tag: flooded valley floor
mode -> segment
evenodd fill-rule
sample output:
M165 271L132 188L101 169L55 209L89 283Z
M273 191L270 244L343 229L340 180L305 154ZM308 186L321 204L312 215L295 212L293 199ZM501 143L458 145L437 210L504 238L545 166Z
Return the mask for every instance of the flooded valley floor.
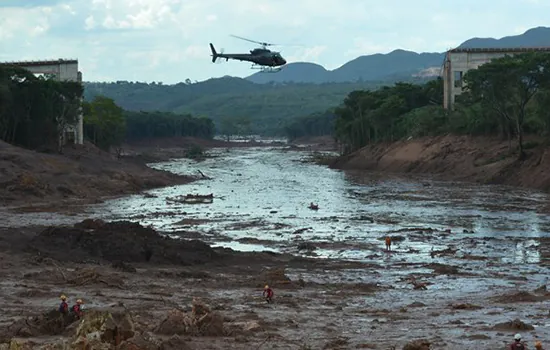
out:
M266 348L311 349L400 348L408 341L421 338L430 339L434 349L457 349L470 346L486 349L502 348L519 331L531 346L534 339L550 342L548 301L550 296L546 291L550 252L550 217L540 211L550 203L547 194L522 189L461 183L438 182L429 178L410 178L388 175L338 171L303 161L308 153L280 148L265 149L243 148L213 151L214 157L198 163L180 159L151 166L182 174L195 174L200 171L210 178L179 186L148 191L146 195L124 197L89 207L83 213L69 216L39 213L5 215L2 226L12 228L17 226L71 224L86 218L136 221L176 237L199 239L214 246L243 251L269 251L314 258L314 262L271 258L267 252L264 259L251 259L232 266L198 266L185 269L209 273L210 278L159 278L159 267L138 267L139 274L120 274L107 266L99 267L104 274L117 276L125 282L125 289L103 286L99 296L97 286L71 287L71 294L77 293L92 301L90 307L100 307L123 298L128 307L159 316L173 305L189 304L192 296L203 296L211 305L222 305L221 311L239 320L258 321L261 328L242 337L229 339L193 338L187 341L197 349L222 349L230 340L233 348ZM18 281L22 276L17 270L9 271L4 258L3 290L8 291L1 299L7 319L18 312L12 301L31 283ZM268 267L285 268L285 273L295 284L275 284L276 302L268 306L261 298L262 275ZM171 202L167 198L188 194L214 194L212 204L187 204ZM56 301L45 294L25 301L38 308ZM39 289L53 292L57 290L55 281L42 277ZM385 252L384 239L388 234L393 238L392 252ZM164 302L160 310L150 311L160 294ZM412 278L426 285L426 289L413 289ZM531 326L506 324L517 318ZM318 211L307 208L311 202L318 204ZM56 267L45 267L54 275ZM182 268L162 267L163 271Z

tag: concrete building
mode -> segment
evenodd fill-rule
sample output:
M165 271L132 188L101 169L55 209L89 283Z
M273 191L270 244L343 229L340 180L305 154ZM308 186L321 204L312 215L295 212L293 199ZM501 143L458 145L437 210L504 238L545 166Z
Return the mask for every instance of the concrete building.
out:
M550 52L550 47L541 47L537 48L458 48L450 50L446 54L444 65L443 79L444 83L444 96L443 105L445 109L452 109L455 101L456 96L461 94L464 88L463 77L466 72L472 69L476 69L481 65L489 62L494 59L503 57L507 55L511 55L520 53L536 51L543 51Z
M82 82L82 74L78 69L78 59L60 59L56 60L32 61L6 62L1 63L18 66L26 69L35 74L50 74L55 76L57 80L62 81ZM68 127L64 134L65 142L69 141L73 141L78 144L83 144L84 137L83 132L83 117L82 110L81 108L76 125Z

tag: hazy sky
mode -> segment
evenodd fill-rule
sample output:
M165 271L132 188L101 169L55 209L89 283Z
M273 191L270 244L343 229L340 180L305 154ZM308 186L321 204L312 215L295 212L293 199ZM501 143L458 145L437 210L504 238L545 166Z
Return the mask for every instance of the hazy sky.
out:
M253 49L255 45L230 37L229 34L291 46L276 47L289 62L302 61L316 62L329 69L333 69L358 56L375 53L386 53L398 48L413 50L419 52L442 52L472 37L498 37L519 34L532 27L550 25L550 0L463 0L459 2L446 0L173 0L0 0L0 61L57 58L77 58L85 81L125 80L158 81L168 84L179 82L188 78L199 81L224 75L245 76L252 74L248 63L232 61L214 65L211 61L208 43L212 42L219 49L224 48L226 53L243 52Z

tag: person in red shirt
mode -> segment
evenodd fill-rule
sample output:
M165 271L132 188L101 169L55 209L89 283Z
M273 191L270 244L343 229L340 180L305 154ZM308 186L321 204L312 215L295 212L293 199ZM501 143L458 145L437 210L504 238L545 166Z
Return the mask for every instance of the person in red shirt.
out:
M76 317L78 319L80 319L83 315L82 307L81 306L83 302L80 298L76 302L76 304L72 306L71 311Z
M59 312L63 314L67 314L69 308L67 302L66 303L67 297L64 295L62 295L60 296L61 302L59 306Z
M274 293L272 289L267 285L265 285L263 293L263 295L265 298L267 302L267 303L271 303Z

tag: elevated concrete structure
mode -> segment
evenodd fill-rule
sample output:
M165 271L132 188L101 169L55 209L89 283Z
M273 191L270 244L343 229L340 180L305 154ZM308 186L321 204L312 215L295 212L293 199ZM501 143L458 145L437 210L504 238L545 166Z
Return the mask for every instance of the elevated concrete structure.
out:
M56 80L63 81L82 82L82 74L78 69L78 59L59 59L57 60L29 61L5 62L0 63L17 66L28 70L34 74L50 74L55 76ZM75 143L83 144L83 118L82 109L80 109L77 124L68 128L65 133L65 142L69 139L73 139Z
M476 69L481 65L490 62L491 60L503 57L507 55L512 55L521 53L537 51L550 52L550 47L527 47L523 48L458 48L447 51L444 66L443 81L444 79L444 96L443 105L445 109L452 109L454 105L456 96L462 93L464 86L463 77L466 72L472 69Z

